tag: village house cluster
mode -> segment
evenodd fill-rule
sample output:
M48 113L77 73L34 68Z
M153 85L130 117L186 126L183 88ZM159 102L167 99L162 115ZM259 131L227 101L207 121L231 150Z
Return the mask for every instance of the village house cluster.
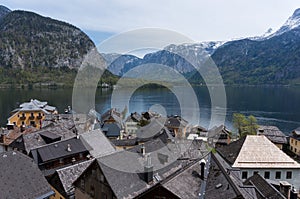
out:
M1 198L16 198L63 199L68 198L91 199L124 199L133 198L158 199L179 198L194 199L205 198L209 199L230 198L260 199L267 198L286 198L295 199L299 198L300 182L300 129L295 129L289 136L285 136L276 126L260 126L256 135L250 135L240 138L233 138L231 132L223 125L208 129L201 126L194 126L178 115L164 117L158 114L149 111L141 113L130 113L128 117L113 108L100 115L93 109L87 114L77 114L68 107L63 114L59 114L56 107L35 99L22 104L10 114L6 128L2 128L0 136L0 176ZM130 163L137 165L140 169L135 172L125 170ZM105 163L110 163L118 167L114 167ZM134 155L128 158L128 153Z

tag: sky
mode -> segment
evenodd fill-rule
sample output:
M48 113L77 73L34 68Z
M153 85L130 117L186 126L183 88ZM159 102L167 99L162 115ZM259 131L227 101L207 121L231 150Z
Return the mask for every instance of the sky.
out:
M263 35L270 28L276 30L292 15L296 8L300 8L300 1L296 0L192 0L99 0L62 0L58 1L50 0L0 0L0 4L4 5L12 10L24 10L33 11L41 15L68 22L80 28L84 31L93 39L96 44L116 34L140 28L160 28L175 31L188 37L195 41L223 41L240 38Z

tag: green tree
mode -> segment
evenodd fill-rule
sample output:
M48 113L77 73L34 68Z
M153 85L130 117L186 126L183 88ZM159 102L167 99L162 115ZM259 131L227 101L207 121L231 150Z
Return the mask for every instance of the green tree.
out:
M252 115L251 115L247 117L245 115L238 113L234 113L233 116L233 125L237 130L240 138L241 137L248 135L255 135L257 131L258 127L257 123L257 119Z
M257 132L258 127L257 123L257 119L252 115L251 115L247 117L248 121L248 125L247 128L248 134L255 135Z
M247 125L247 120L245 116L245 115L238 113L234 113L233 116L233 123L234 129L235 127L238 131L239 136L241 137L243 133L245 128Z

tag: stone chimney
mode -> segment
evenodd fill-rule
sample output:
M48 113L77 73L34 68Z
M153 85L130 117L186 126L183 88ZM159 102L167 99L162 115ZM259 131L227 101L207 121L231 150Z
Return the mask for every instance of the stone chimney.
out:
M153 182L153 166L151 162L151 159L150 154L147 154L146 161L146 163L144 167L144 179L146 183L151 184L149 183Z
M298 193L294 187L292 187L292 189L290 191L290 195L289 199L297 199L298 197L297 198L298 194Z

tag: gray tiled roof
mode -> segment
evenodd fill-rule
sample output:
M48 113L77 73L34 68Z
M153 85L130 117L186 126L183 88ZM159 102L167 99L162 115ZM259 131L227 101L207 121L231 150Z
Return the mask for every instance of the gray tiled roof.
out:
M104 131L106 136L109 137L116 137L120 136L121 127L119 123L106 123L102 126L101 130L102 128L102 131Z
M92 156L96 158L98 158L115 152L116 150L112 145L111 143L102 132L100 129L98 129L96 130L90 131L80 135L80 139L84 145L89 151Z
M261 135L265 135L268 139L274 143L281 144L287 144L287 139L285 135L282 131L280 131L278 127L274 126L260 126L258 130L258 134Z
M70 139L57 142L50 144L34 149L31 150L32 155L33 154L33 158L38 162L37 158L33 153L37 153L41 159L41 163L56 159L62 157L70 156L71 155L76 154L87 151L86 147L83 144L81 140L75 137ZM71 151L67 151L68 143L71 147Z
M153 178L153 183L147 184L143 179L139 173L143 173L143 166L145 162L145 157L142 156L141 149L142 146L139 145L130 149L126 151L122 151L114 153L110 155L99 158L97 160L108 182L117 198L133 198L137 196L147 190L151 187L156 185L160 182L175 174L180 171L185 167L187 163L192 163L195 161L185 160L177 160L176 154L170 153L169 149L170 151L174 150L177 146L168 146L159 139L151 140L143 144L147 153L151 153L151 161L154 166L154 177L156 174L157 178ZM119 169L115 169L109 165L118 165ZM134 173L127 172L129 168L131 170L134 166ZM125 155L127 153L133 154L130 157ZM159 152L158 149L162 149Z
M220 147L217 149L221 156L232 165L233 165L236 159L237 158L242 147L244 142L245 142L246 137L243 137L238 140L230 143L230 144Z
M63 187L65 193L68 194L74 193L74 188L73 183L82 173L94 160L93 158L92 160L88 160L83 162L72 165L61 169L58 169L56 172Z
M199 198L200 189L202 181L200 177L201 170L200 167L199 162L197 162L190 167L169 180L165 181L167 182L162 183L162 186L170 191L176 195L180 198L196 199L200 199Z
M45 197L54 194L51 188L33 160L23 154L17 152L9 151L11 152L0 153L0 176L1 198L27 199L38 198L44 195Z
M259 199L272 198L281 199L285 199L285 197L262 177L258 174L254 174L254 175L247 179L244 183L246 185L251 185L255 186L257 195L259 196Z

